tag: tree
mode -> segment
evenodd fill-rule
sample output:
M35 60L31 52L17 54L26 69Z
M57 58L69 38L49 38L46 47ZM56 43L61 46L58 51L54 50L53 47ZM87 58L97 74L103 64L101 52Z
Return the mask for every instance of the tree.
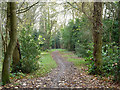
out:
M6 30L7 28L10 32L9 31L10 38L9 45L8 43L7 49L4 56L3 66L2 71L2 80L3 84L11 83L10 82L9 78L10 72L10 67L11 59L11 55L12 55L16 44L17 36L17 24L16 9L16 2L7 2L7 23Z
M17 17L21 22L23 20L22 24L22 26L18 20L19 25L18 23L19 30L20 32L20 26L22 28L26 26L26 24L30 25L30 26L34 25L36 19L35 16L36 18L35 14L36 16L35 10L36 12L36 7L33 8L33 5L34 7L37 3L38 4L38 2L33 4L28 6L28 5L23 8L25 9L21 8L23 9L20 8L19 7L23 4L19 5L21 4L18 4L18 8L19 8L16 12L16 14L17 14L21 15L19 14L24 13L24 16L22 16L22 20L21 19L21 17L19 16ZM12 63L12 72L17 72L21 69L21 65L20 58L21 60L20 46L18 39L19 41L18 37L17 40L16 45L13 52L12 59L13 60Z
M45 39L44 44L43 50L50 49L51 43L52 30L57 22L56 22L55 18L56 20L55 16L56 18L57 13L55 9L53 8L54 4L55 3L48 3L50 4L46 3L45 4L44 6L43 4L44 8L41 8L40 12L41 10L40 23L40 27L39 31Z
M72 4L68 2L69 6L70 5L77 10L84 13L84 14L91 22L92 24L93 22L93 31L92 29L93 37L94 47L93 54L95 65L94 63L95 67L95 74L101 74L102 70L101 72L101 68L102 64L101 66L102 62L102 2L95 2L92 4L93 3L88 3L82 2L82 4L80 5L77 3L72 3ZM92 13L91 15L91 11L93 11L93 17L91 17ZM89 8L86 7L85 9L85 3L88 7L89 4ZM93 4L94 8L91 7ZM81 5L81 9L80 7Z
M95 73L97 74L101 74L101 70L102 58L102 53L101 55L102 49L102 23L101 25L102 17L102 2L94 2L94 6L93 17L93 38L94 46L93 55L95 63Z

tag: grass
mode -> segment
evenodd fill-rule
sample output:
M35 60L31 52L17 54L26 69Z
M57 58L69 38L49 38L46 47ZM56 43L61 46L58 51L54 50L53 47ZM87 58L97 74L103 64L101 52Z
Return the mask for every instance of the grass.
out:
M60 51L63 57L68 58L66 59L70 62L73 62L76 67L80 67L87 64L89 62L87 61L86 61L82 58L78 58L77 55L76 55L72 52L64 50L63 52L62 50Z
M19 72L14 74L18 74L16 75L15 76L12 72L11 77L11 82L14 82L15 79L19 79L26 78L31 79L32 78L44 76L48 73L54 68L58 66L57 65L55 61L53 59L51 55L51 52L53 51L49 51L45 52L41 52L41 58L40 58L38 63L40 63L40 68L37 70L33 72L28 74L23 73Z
M68 61L73 62L75 66L80 67L87 64L89 62L87 61L86 61L82 58L78 58L77 55L76 56L73 52L69 51L65 50L67 49L53 49L49 51L51 52L56 51L60 51L60 52L64 58L65 57L66 57Z
M72 52L68 51L64 49L52 49L46 52L41 52L41 58L39 59L40 65L40 69L37 70L32 73L26 75L25 73L25 78L31 78L44 76L48 73L51 72L52 69L56 67L57 67L57 65L55 61L53 59L51 55L52 52L55 51L60 51L60 52L64 58L65 57L66 57L68 61L73 62L75 66L80 67L83 65L85 65L87 63L84 59L80 58L79 58Z
M62 52L67 50L65 49L53 49L49 50L50 52L57 51L61 51Z
M52 51L48 51L50 52L42 52L41 54L41 58L39 60L41 64L41 65L40 69L34 72L34 75L37 76L43 76L48 73L54 68L58 66L57 65L55 61L53 60L51 55L50 55Z
M72 58L68 58L68 61L73 62L75 66L80 67L87 64L88 62L83 59L78 59Z

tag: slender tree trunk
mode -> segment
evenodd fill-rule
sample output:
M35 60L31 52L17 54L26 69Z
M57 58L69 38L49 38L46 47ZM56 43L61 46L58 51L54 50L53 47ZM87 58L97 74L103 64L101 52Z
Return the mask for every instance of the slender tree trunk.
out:
M73 22L74 23L75 23L75 19L74 10L72 10Z
M112 42L111 31L109 31L109 43L111 43Z
M48 8L48 15L47 24L48 22L47 29L47 33L48 31L47 38L47 49L49 49L50 39L50 33L49 35L50 31L50 16L49 9L49 5Z
M108 8L105 8L104 19L105 20L106 19L107 9ZM107 7L105 3L104 6L105 7Z
M94 2L94 7L93 20L94 18L93 27L93 38L94 44L94 48L93 52L94 50L93 54L95 63L95 73L97 74L101 74L101 66L102 62L101 64L102 60L102 54L101 56L102 48L102 24L101 26L102 20L102 3L100 2Z
M7 48L4 58L2 72L2 80L3 84L11 83L10 82L9 77L10 73L10 69L11 57L13 53L14 49L16 45L17 35L17 25L16 10L16 2L7 2L7 12L8 10L7 14L8 16L6 17L10 17L10 20L7 24L7 28L9 29L10 33L10 41ZM8 18L7 19L8 21Z

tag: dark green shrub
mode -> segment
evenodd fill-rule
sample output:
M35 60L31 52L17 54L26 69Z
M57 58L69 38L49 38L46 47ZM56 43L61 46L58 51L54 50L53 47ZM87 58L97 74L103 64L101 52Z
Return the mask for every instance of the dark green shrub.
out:
M116 64L114 64L114 71L115 75L114 73L114 79L113 80L117 82L120 82L120 56L117 60Z
M106 74L115 75L116 73L116 69L114 68L118 68L118 64L119 52L118 46L115 45L115 43L109 43L111 44L107 44L103 46L102 54L103 58L103 70L104 74Z
M85 58L86 61L90 61L89 62L88 66L87 64L88 68L89 74L95 74L95 67L93 57L93 43L89 43L88 46L87 55L89 56Z
M36 37L33 33L33 28L29 26L26 26L28 27L22 29L19 40L21 45L21 52L22 58L20 62L20 67L21 71L25 73L29 73L34 71L38 69L39 67L39 61L38 61L40 57L40 44L42 43L41 38L42 40L42 36L39 35L39 37Z
M18 72L14 73L10 73L10 78L13 79L22 79L25 75L25 74L21 72Z
M85 48L87 48L85 44L76 43L75 50L78 57L85 57L89 54L87 54L87 49Z
M115 43L111 43L109 44L103 45L102 50L102 58L103 56L102 64L102 68L103 74L104 76L108 76L111 75L115 77L115 81L116 81L120 80L120 76L119 78L120 74L120 72L119 59L118 61L119 57L119 51L118 46L115 45ZM95 69L93 57L93 47L92 43L90 44L89 45L90 48L87 52L87 54L90 56L85 58L88 62L89 61L88 69L90 74L95 74Z

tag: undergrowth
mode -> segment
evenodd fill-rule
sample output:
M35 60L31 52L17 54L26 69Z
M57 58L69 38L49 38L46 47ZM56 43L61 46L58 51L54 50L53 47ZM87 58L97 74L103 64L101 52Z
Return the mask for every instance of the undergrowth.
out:
M52 59L51 52L53 51L48 51L50 52L41 52L41 58L37 61L39 61L40 68L37 70L31 73L27 74L21 72L13 73L10 74L10 79L12 80L26 78L31 78L35 77L33 78L43 76L50 72L53 68L57 67L57 66L56 62Z

